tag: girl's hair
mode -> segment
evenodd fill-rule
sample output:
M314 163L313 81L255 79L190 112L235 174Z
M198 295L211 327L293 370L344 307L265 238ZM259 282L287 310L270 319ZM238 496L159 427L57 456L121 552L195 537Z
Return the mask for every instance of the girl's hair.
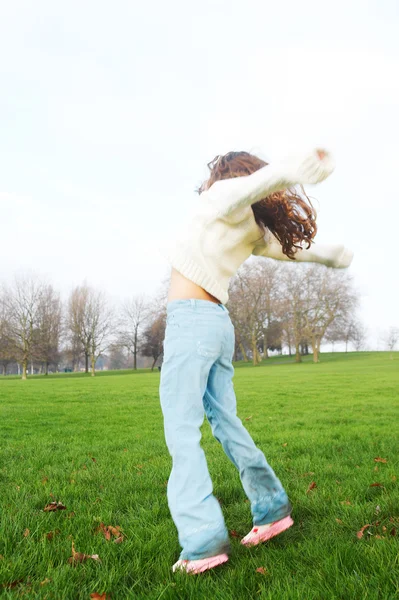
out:
M271 231L280 242L284 254L291 259L295 259L296 248L301 248L301 242L305 242L309 248L317 231L316 218L316 213L311 201L305 192L302 186L298 186L300 191L292 188L282 191L276 192L252 205L254 216L258 225L266 227ZM210 178L198 189L198 193L208 190L215 181L249 175L269 164L248 152L230 152L223 156L216 156L208 165L210 172Z

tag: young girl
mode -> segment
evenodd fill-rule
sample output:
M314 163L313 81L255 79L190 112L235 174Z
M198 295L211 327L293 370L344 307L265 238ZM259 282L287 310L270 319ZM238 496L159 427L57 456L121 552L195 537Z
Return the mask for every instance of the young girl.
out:
M204 453L200 445L200 428L206 415L215 437L238 470L244 490L250 502L254 526L241 543L251 546L265 541L292 526L291 505L283 487L261 450L257 448L236 413L236 401L232 381L233 374L234 330L227 308L229 280L251 254L278 259L317 262L333 267L349 267L353 254L342 246L311 246L316 230L315 213L305 191L292 188L297 184L315 184L327 178L335 168L331 157L325 150L315 150L301 157L288 159L270 165L247 152L232 152L215 158L209 165L210 177L200 188L201 197L195 218L184 228L168 257L173 268L167 306L167 321L160 389L166 442L174 463L168 484L168 501L171 514L177 528L182 549L180 559L172 568L198 573L227 561L230 546L226 527L219 503L214 496Z

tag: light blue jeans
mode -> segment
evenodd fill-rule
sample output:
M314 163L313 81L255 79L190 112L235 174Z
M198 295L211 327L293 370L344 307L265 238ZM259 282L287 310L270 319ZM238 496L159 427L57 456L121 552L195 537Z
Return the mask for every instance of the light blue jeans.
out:
M234 371L232 364L234 349L234 330L228 311L223 305L203 300L177 300L167 304L167 324L164 345L164 359L161 371L160 395L163 414L166 442L173 461L172 471L168 483L168 502L171 514L178 531L182 559L199 559L230 551L228 534L220 506L212 491L212 485L204 453L200 445L201 435L200 428L206 415L215 438L221 443L226 454L238 470L244 490L250 502L254 525L266 524L283 518L291 513L291 505L281 483L236 414L236 400L232 382Z

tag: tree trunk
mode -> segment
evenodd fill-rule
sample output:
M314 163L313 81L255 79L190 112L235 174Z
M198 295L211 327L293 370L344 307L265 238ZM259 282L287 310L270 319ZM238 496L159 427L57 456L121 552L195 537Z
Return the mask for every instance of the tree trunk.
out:
M22 380L26 380L27 378L27 360L24 360L22 364Z
M91 357L91 376L95 376L95 362L96 362L94 354L92 354Z
M258 360L259 354L257 349L255 336L256 335L252 334L252 347L253 365L255 366L257 365L259 361Z
M89 355L85 350L85 372L88 373L89 367Z
M3 364L2 369L2 373L4 377L6 374L6 365Z
M134 341L133 356L134 361L133 362L133 369L136 370L137 370L137 347L138 343L137 336L137 328L135 331Z
M153 362L151 367L151 371L153 371L155 365L157 360L158 360L158 357L156 357Z
M291 346L292 345L288 344L288 348L289 356L292 356L292 351Z
M319 350L320 352L319 343L320 343L317 339L313 340L312 339L313 355L313 361L314 363L318 363L319 361Z
M48 370L49 364L46 360L45 367L45 373L46 377L48 374Z
M33 375L34 374L33 363L32 361L31 363L31 375Z
M249 362L247 361L249 360L244 347L243 346L241 342L239 342L239 347L243 356L244 363L245 362Z
M302 358L301 358L299 342L295 344L295 362L298 363L302 362Z

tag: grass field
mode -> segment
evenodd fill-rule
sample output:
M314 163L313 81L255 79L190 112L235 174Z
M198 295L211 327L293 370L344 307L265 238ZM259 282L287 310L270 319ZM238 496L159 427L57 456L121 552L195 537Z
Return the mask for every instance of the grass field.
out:
M203 428L203 442L216 495L221 502L228 529L233 532L229 563L201 576L173 575L170 568L180 555L177 535L166 504L166 483L171 466L163 436L162 418L158 398L159 372L104 374L97 378L72 376L34 377L24 382L11 378L0 378L0 598L88 599L96 591L100 598L161 600L294 599L387 599L399 598L399 352L323 355L321 364L306 363L297 365L277 357L256 368L249 366L237 368L235 380L239 415L283 483L293 505L294 527L265 544L249 550L241 545L239 538L251 529L250 510L236 472L211 434L207 423ZM70 565L72 540L76 551L101 558ZM120 527L121 544L106 538L99 525ZM61 502L67 509L50 512L42 510L51 502ZM366 525L361 538L356 534Z

